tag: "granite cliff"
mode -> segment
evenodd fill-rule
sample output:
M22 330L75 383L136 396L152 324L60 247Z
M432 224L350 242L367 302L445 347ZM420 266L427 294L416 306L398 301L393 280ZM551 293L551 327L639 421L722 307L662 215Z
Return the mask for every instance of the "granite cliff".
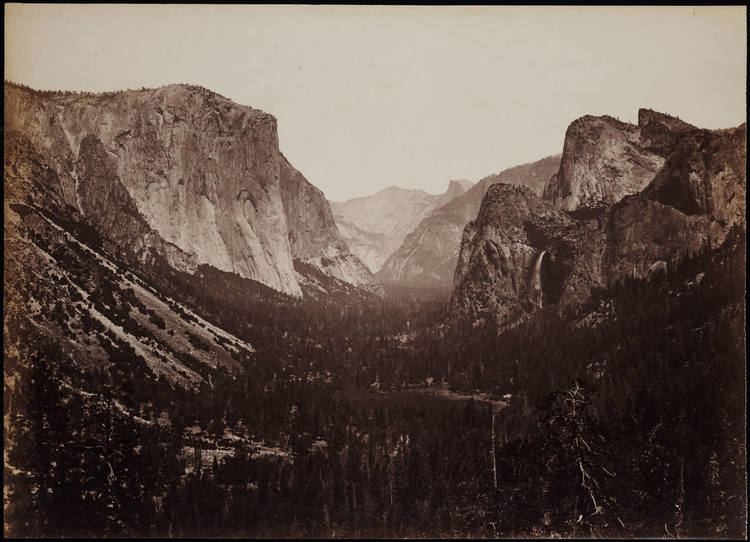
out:
M640 192L649 184L681 135L696 128L673 117L645 109L640 109L637 125L629 124L608 116L585 116L572 122L566 133L561 164L558 172L550 180L544 189L544 197L564 210L572 211L609 205L621 200L624 196Z
M559 301L560 291L553 292L551 286L558 288L560 280L552 281L548 273L544 273L545 284L540 283L541 266L553 261L557 279L563 276L573 267L572 258L575 252L575 221L564 212L535 195L526 187L501 183L490 186L483 200L478 216L465 227L461 244L461 250L456 269L456 282L453 298L453 309L461 315L469 314L473 317L493 316L501 323L517 320L525 313L531 312L546 303L553 303Z
M319 268L321 272L374 292L381 287L349 251L333 223L327 200L285 160L279 149L276 119L267 113L235 103L202 87L171 85L155 89L96 94L41 92L5 83L5 126L43 157L56 174L65 208L99 230L104 237L142 256L146 246L182 268L204 264L257 281L289 295L299 296L303 293L294 260L303 260ZM316 235L301 224L315 218Z
M713 131L696 129L686 133L676 142L664 165L643 192L626 198L610 211L606 230L607 242L603 260L603 270L608 283L628 275L644 276L655 266L697 251L705 246L716 248L723 243L733 226L745 227L746 189L746 151L747 131L744 123L737 128Z
M322 192L314 186L282 156L280 172L281 197L287 222L289 242L293 260L313 267L330 277L374 293L383 294L382 286L374 280L370 272L360 259L353 255L337 229L331 208ZM304 265L294 265L300 284L309 282L310 277L304 276Z
M540 196L548 179L559 168L560 155L546 158L533 163L510 168L499 173L483 178L463 194L433 211L419 223L415 229L406 236L402 244L387 260L376 276L382 283L396 283L416 287L451 288L461 243L462 232L467 223L476 217L485 194L490 186L496 183L506 183L528 187L536 194Z
M595 288L606 288L629 276L644 277L658 269L668 271L677 260L704 248L721 246L733 226L744 227L746 171L746 126L724 130L697 129L671 116L641 109L637 127L608 117L584 117L573 122L567 132L560 168L548 181L541 200L530 192L496 184L487 192L477 218L464 228L451 305L455 317L492 318L501 325L513 323L549 304L564 308L583 305Z

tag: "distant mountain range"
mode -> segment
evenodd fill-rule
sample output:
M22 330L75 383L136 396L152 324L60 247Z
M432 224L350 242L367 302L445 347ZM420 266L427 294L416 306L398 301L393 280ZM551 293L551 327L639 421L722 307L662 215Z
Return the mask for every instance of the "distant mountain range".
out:
M507 183L525 186L540 195L550 177L559 168L560 156L557 155L529 164L514 167L482 179L463 194L433 211L422 220L415 229L406 236L400 247L391 254L376 276L382 283L394 283L408 286L450 289L452 285L461 242L461 235L467 223L476 217L483 198L489 187L496 183Z
M444 194L435 195L419 190L390 187L369 196L355 198L342 202L330 202L340 232L354 254L360 258L373 273L379 270L388 257L400 246L406 236L427 216L434 210L466 192L474 184L464 180L452 180Z

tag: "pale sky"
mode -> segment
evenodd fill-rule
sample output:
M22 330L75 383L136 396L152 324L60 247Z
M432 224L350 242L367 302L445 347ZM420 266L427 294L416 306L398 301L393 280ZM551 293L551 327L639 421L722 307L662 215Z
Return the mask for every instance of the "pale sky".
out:
M450 179L477 179L512 166L561 152L565 131L570 121L585 114L608 114L633 123L639 107L651 107L705 128L735 127L746 118L746 7L461 7L78 5L5 5L5 78L37 88L99 91L190 83L205 86L237 102L267 111L277 117L281 150L298 169L332 201L369 194L393 185L441 193Z

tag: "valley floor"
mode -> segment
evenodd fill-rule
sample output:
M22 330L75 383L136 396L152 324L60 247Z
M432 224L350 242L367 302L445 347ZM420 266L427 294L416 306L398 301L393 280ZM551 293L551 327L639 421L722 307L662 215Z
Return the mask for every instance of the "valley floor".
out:
M203 279L153 265L135 266L108 254L98 240L31 207L18 206L6 236L5 419L5 494L6 536L21 536L464 537L572 536L732 537L745 535L744 232L737 232L721 249L696 255L671 272L645 281L630 280L598 296L575 316L544 310L515 328L497 331L489 326L453 325L446 317L445 300L404 294L380 299L282 301L259 286L204 269Z

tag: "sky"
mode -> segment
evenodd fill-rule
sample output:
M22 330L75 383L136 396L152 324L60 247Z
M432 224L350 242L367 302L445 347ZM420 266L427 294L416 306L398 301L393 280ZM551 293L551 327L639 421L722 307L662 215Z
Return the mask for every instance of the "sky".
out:
M567 125L584 114L611 115L635 123L639 106L670 113L703 128L739 126L746 118L746 7L486 7L327 6L41 5L5 4L5 78L40 89L103 91L187 83L202 85L244 105L261 109L277 117L281 151L305 176L334 202L369 194L393 185L441 194L451 179L476 180L509 167L561 152Z

